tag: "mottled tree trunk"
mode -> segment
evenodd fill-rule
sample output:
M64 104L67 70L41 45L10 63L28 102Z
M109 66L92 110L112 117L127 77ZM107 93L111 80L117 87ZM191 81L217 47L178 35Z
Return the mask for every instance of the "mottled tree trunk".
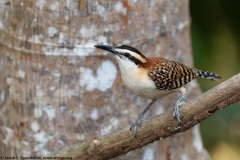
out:
M70 145L92 139L97 136L105 135L125 126L129 126L138 116L149 101L132 94L123 87L120 77L119 69L113 57L102 51L96 50L93 46L97 44L126 44L134 46L140 50L147 56L159 56L180 62L187 65L192 66L191 43L189 35L190 29L190 23L188 9L188 0L161 0L143 1L125 0L119 1L69 0L63 1L27 0L7 1L1 1L0 10L0 121L0 155L9 156L44 156ZM203 148L198 126L188 131L152 144L115 159L165 159L168 147L170 145L171 159L208 159L208 155ZM178 94L173 94L160 100L150 110L146 117L152 116L172 108ZM186 99L190 99L200 93L196 81L187 86L189 95Z

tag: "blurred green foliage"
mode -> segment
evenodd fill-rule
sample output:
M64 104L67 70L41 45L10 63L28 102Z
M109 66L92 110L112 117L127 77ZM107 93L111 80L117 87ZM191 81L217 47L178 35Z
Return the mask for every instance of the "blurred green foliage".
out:
M195 67L200 69L212 71L220 75L223 79L223 81L239 73L240 69L240 0L190 0L190 13L192 21L191 27L192 37L192 43ZM211 117L201 123L201 129L204 145L210 153L221 143L226 143L232 146L236 151L240 153L240 102L230 106L223 110L217 112ZM205 91L213 87L219 83L200 79L199 81L202 91Z

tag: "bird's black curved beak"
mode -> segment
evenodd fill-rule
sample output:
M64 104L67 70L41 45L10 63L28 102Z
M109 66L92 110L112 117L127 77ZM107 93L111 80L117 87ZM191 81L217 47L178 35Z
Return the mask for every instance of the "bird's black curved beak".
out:
M108 51L114 54L115 55L117 55L117 53L113 46L103 45L95 45L94 47L104 50Z

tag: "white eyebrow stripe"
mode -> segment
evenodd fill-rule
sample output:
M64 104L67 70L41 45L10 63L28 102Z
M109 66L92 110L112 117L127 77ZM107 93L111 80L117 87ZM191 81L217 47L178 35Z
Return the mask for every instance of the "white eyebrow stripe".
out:
M116 48L115 50L120 53L128 53L133 57L134 57L142 62L142 63L146 63L146 59L141 56L138 54L132 51L126 49L122 49Z

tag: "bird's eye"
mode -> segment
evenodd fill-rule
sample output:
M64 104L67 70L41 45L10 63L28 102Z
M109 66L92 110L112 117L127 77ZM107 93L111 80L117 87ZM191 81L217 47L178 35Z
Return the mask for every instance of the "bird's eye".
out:
M130 58L130 54L128 53L124 53L124 56L128 58L129 56Z

